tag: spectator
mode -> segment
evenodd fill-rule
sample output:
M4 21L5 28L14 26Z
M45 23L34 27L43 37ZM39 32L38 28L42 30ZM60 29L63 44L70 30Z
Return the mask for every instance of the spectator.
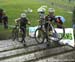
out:
M2 24L2 22L3 10L4 9L0 8L0 24Z
M3 20L3 24L5 29L8 29L8 17L4 11L2 19Z

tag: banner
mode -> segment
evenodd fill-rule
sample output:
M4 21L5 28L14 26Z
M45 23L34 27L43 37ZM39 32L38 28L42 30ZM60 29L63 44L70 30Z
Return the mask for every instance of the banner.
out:
M29 35L30 37L34 37L35 30L39 27L37 26L33 27L29 27ZM35 36L38 36L38 32L36 33L37 35Z
M64 38L59 42L62 44L67 44L73 47L74 47L74 37L73 32L73 28L65 28L65 34ZM29 27L29 36L34 37L35 30L39 27L37 26L33 27ZM57 28L55 29L59 34L63 34L63 33L62 29ZM37 35L35 36L38 36L38 32L36 33Z
M65 34L64 38L59 42L65 44L72 46L73 48L74 46L74 37L73 32L73 28L65 28ZM62 34L62 30L61 29L57 29L56 27L56 31L61 34Z

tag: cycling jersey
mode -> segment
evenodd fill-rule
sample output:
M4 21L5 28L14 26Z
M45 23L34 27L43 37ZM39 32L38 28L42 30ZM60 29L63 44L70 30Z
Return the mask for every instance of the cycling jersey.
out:
M62 16L53 16L49 15L45 17L45 21L48 21L58 23L57 26L57 28L62 28L61 25L65 22L65 18ZM45 26L46 29L48 27L48 23L46 23ZM51 28L51 27L50 26L50 28Z
M51 21L51 22L55 20L55 16L47 15L45 18L46 21Z
M21 18L20 21L20 26L24 26L26 29L26 23L27 25L28 21L26 18Z
M56 16L48 15L45 17L45 21L49 21L52 22L56 20L55 17ZM45 28L49 27L48 26L48 23L45 23ZM51 25L49 30L52 30Z

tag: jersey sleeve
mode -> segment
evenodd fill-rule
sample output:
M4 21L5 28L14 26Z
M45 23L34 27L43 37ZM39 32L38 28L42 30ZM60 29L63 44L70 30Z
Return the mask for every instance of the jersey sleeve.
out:
M18 19L15 19L15 23L19 23L20 22L20 18L16 18Z

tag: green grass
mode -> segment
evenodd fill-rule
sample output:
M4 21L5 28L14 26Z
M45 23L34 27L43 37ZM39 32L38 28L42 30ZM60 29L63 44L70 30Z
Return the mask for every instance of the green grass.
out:
M44 0L0 0L0 8L3 8L6 12L9 18L9 25L15 25L15 24L14 20L19 17L21 16L19 15L23 12L24 12L25 9L29 8L33 9L33 11L30 15L29 13L28 16L27 16L31 22L31 26L36 26L38 23L37 19L38 20L39 19L37 11L37 7L38 8L42 5L47 5L47 7L48 5L47 11L48 9L49 7L53 7L53 6L50 5L49 2L44 2ZM64 27L72 27L71 21L72 17L71 19L72 15L72 14L67 13L68 11L63 10L65 9L54 7L56 9L54 10L56 10L55 15L60 15L65 17L66 21L64 25L66 26ZM4 38L7 36L7 38L9 34L10 36L11 28L10 28L7 30L3 29L0 25L0 38ZM64 3L65 5L70 5L65 3L63 2L61 3L61 1L59 1L60 3L58 4L62 4ZM53 0L49 0L54 2L56 1ZM46 10L46 14L48 14L48 11L47 12ZM73 5L71 4L70 4L71 7ZM2 37L1 36L2 34Z
M46 0L48 1L56 3L62 5L72 8L75 6L75 1L68 2L70 1L66 0ZM61 2L62 2L62 3L61 4Z

